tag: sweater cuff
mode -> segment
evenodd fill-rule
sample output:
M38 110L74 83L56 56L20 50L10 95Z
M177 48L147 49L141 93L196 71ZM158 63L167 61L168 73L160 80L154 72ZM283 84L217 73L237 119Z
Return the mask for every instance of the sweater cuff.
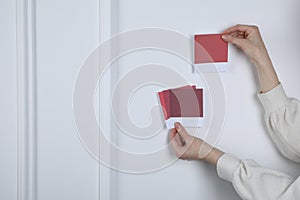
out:
M271 112L276 110L283 106L288 98L281 84L280 84L271 90L265 93L259 93L257 94L266 112Z
M223 154L219 159L217 163L217 173L219 177L230 182L232 182L233 176L233 174L235 170L238 166L240 164L240 160L228 154Z

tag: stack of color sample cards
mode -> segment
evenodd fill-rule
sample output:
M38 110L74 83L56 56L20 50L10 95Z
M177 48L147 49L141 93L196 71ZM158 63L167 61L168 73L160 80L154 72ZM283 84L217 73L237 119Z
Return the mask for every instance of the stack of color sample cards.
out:
M162 91L158 93L167 129L173 128L175 122L180 122L183 126L188 127L199 127L203 126L203 88L197 88L193 85L194 86L186 86L178 88L166 90Z

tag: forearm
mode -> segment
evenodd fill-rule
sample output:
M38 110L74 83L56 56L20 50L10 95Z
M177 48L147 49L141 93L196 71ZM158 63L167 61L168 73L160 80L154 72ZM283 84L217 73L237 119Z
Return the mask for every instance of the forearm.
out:
M257 70L260 85L260 89L262 93L265 93L277 86L279 84L279 80L277 76L276 72L274 68L271 60L266 50L264 49L263 48L262 53L258 53L258 54L252 61L254 64Z

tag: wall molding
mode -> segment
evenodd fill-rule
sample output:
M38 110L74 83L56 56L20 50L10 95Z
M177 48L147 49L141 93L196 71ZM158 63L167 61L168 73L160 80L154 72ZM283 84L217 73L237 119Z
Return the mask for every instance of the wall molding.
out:
M110 39L114 35L118 33L118 0L99 0L99 44L106 40ZM99 163L99 173L98 171L99 177L98 186L99 190L98 197L99 200L108 200L106 199L114 200L118 200L117 187L118 183L117 178L117 171L111 169ZM106 115L106 119L110 124L110 141L117 144L117 128L113 120L112 113L109 120ZM112 67L110 77L110 84L106 84L107 91L113 91L113 87L117 81L118 73L116 67ZM99 91L99 96L103 95L108 97L106 104L107 103L111 102L111 92L103 94L102 91ZM117 159L117 155L113 155L112 151L108 152L108 154L111 159ZM99 107L99 119L103 118L103 115L101 118L101 104ZM113 47L110 55L113 56ZM114 163L116 161L111 161ZM117 63L112 64L116 65Z
M17 118L18 140L17 149L18 147L17 168L17 200L37 200L37 109L36 107L37 99L36 64L36 0L16 0L16 15L17 67L17 98ZM113 35L117 33L118 26L117 22L118 4L118 0L99 0L99 44L105 40L109 39ZM108 199L113 200L117 200L117 172L99 164L99 187L98 200L104 200ZM116 128L111 122L111 140L116 142ZM111 79L111 87L115 83L117 75L117 71L112 70Z
M35 0L16 0L16 25L17 65L17 103L17 119L18 139L17 164L18 162L17 171L17 200L37 200L37 177L37 163L36 124L37 126L36 117L36 34L35 36L36 30Z

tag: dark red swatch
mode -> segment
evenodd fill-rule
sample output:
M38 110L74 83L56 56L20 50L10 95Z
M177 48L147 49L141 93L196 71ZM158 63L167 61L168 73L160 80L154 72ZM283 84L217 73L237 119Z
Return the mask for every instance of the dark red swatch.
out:
M163 111L165 120L166 120L172 117L203 117L203 89L198 89L194 86L185 86L183 87L177 88L163 91L158 93L161 104Z

